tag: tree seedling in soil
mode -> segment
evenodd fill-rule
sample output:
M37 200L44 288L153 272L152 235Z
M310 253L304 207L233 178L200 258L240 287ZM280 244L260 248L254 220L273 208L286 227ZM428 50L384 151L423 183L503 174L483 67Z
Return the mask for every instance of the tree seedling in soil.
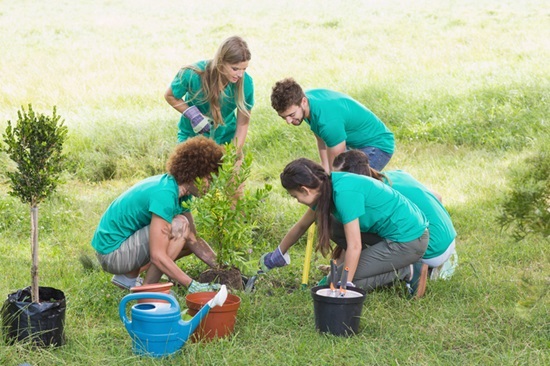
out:
M9 120L2 140L7 144L1 148L16 163L16 170L7 173L10 181L10 195L17 197L23 202L30 206L31 218L31 232L32 262L31 273L32 281L31 290L32 302L39 302L38 267L38 205L54 192L60 180L60 175L64 168L64 157L62 153L63 146L67 133L67 129L53 107L52 117L41 114L36 114L29 103L28 112L22 107L18 114L18 120L15 126Z
M199 276L199 282L215 282L224 284L235 289L243 289L242 277L241 273L246 271L251 272L257 261L250 259L256 238L255 232L258 228L257 214L263 201L272 187L267 184L253 192L244 191L244 185L251 172L252 157L250 153L240 156L233 144L227 144L225 153L218 173L213 176L206 193L187 204L192 210L199 236L205 239L212 247L217 255L217 268L207 270ZM200 191L206 188L200 179L197 183Z

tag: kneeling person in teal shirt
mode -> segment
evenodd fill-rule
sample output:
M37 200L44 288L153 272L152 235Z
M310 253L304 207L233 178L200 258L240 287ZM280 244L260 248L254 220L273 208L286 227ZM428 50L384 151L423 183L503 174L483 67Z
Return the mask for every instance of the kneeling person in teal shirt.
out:
M197 237L191 212L183 211L182 202L200 194L195 184L196 179L210 180L212 174L217 172L224 152L223 148L212 140L199 135L177 146L167 162L168 173L147 178L137 183L113 201L102 216L92 239L92 246L103 269L108 272L114 274L112 281L117 286L128 289L139 284L140 269L149 266L143 284L157 283L163 274L180 284L188 287L190 292L212 290L212 286L196 282L177 266L175 261L192 253L211 266L215 266L215 254L205 241Z
M336 157L334 164L335 170L348 172L368 176L381 181L389 185L394 189L402 194L417 206L425 215L429 222L430 237L428 247L421 261L429 266L430 272L434 271L433 279L440 275L446 278L447 274L440 272L446 262L457 260L455 245L456 232L449 214L442 204L440 197L422 184L409 174L402 170L386 171L382 174L370 167L368 157L360 151L354 150L345 152ZM342 234L335 233L336 237Z
M324 256L330 252L330 228L331 214L344 224L345 242L336 242L346 252L342 264L337 267L340 275L346 267L352 285L369 290L392 283L397 279L407 281L411 286L411 294L416 298L424 295L427 271L414 272L412 264L418 261L426 250L429 238L428 223L423 213L400 193L380 181L367 177L349 173L337 172L327 173L322 166L308 159L302 158L289 163L281 174L281 184L298 202L309 207L300 220L290 229L274 252L265 254L260 261L261 269L267 270L285 265L289 260L282 260L289 250L316 220L318 231L318 242L317 248ZM363 232L375 233L381 238L378 242L367 246L360 240Z

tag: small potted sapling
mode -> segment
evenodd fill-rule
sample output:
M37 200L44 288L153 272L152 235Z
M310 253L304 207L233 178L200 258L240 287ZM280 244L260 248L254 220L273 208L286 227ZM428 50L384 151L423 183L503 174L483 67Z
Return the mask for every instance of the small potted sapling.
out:
M18 113L18 120L16 126L9 121L3 137L5 145L1 148L15 163L16 169L7 173L11 189L9 194L18 198L30 207L31 227L31 250L32 258L31 275L32 281L30 286L10 294L2 306L2 321L8 342L21 341L29 341L38 346L60 346L65 343L64 330L65 310L66 306L64 293L60 290L49 287L38 287L38 205L54 192L64 167L63 145L68 131L54 108L51 116L35 113L30 103L26 112L23 107Z
M250 153L244 155L239 163L237 150L233 144L226 144L226 151L219 172L215 174L206 191L202 196L193 200L190 204L199 235L209 243L217 254L217 268L209 269L199 275L199 282L208 283L212 282L224 284L231 288L243 290L243 282L242 273L250 270L257 265L257 260L251 260L258 227L258 211L272 186L266 184L263 188L259 188L252 192L244 191L244 184L251 172L252 157ZM199 189L204 189L199 186L205 183L198 181Z

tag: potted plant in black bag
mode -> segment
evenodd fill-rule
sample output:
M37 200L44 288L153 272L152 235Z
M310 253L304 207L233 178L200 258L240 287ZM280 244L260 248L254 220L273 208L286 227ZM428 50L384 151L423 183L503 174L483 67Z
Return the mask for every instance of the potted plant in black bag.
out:
M35 113L29 103L28 112L23 108L19 111L17 124L13 126L10 120L2 137L5 144L2 149L16 163L16 169L7 173L10 183L10 195L17 197L24 203L30 205L31 227L32 264L31 271L32 285L9 294L2 308L2 322L8 342L27 341L40 346L59 346L64 344L65 296L62 291L49 287L38 287L38 207L41 202L54 192L59 181L59 177L64 167L63 145L68 131L53 107L53 116Z

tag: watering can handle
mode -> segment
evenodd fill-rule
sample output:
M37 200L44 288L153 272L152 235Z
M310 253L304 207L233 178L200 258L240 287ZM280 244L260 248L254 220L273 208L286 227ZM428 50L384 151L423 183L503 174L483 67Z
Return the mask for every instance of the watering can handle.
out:
M151 299L155 299L168 301L172 307L179 308L179 304L174 296L168 294L152 292L144 292L131 294L126 295L121 301L119 305L119 315L121 320L126 324L131 323L126 316L126 305L129 301L136 300L144 298Z

